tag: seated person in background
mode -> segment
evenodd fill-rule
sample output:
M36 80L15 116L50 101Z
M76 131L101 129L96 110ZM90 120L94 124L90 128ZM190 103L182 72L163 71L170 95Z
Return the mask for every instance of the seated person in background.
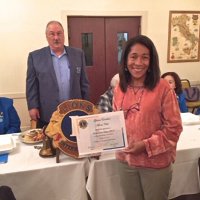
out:
M20 127L21 123L18 115L13 105L13 100L8 98L2 97L0 97L0 134L14 133L21 132Z
M110 85L108 89L105 93L100 96L100 99L97 105L98 105L98 109L103 113L104 112L112 112L113 109L112 108L113 91L114 87L118 84L119 80L119 74L115 74L111 80Z
M179 106L181 113L188 112L188 109L186 103L185 96L183 92L181 81L179 75L174 72L168 72L164 73L161 77L162 78L164 78L169 84L172 89L174 89L174 90L176 94L179 105Z

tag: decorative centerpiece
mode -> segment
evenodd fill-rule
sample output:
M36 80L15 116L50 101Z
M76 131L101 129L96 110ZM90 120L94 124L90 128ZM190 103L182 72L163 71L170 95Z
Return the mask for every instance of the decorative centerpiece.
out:
M74 100L69 100L62 103L57 107L57 109L53 114L48 125L45 130L45 135L49 137L52 141L53 146L56 150L56 162L59 162L59 157L60 151L72 157L77 158L79 157L78 148L76 138L75 136L72 136L71 116L79 116L90 115L99 113L98 109L96 108L94 104L88 101L79 99L72 99Z

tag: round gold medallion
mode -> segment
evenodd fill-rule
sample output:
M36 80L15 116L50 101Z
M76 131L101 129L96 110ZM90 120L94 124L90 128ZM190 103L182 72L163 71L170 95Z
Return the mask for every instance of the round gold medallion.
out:
M72 133L71 120L70 116L82 116L86 115L97 114L98 113L98 109L94 106L94 104L88 101L79 99L72 99L74 100L69 100L62 103L58 106L56 111L53 114L50 120L50 122L45 131L45 134L51 138L53 138L53 145L55 148L59 148L61 151L70 156L77 158L79 157L78 148L76 140L76 137L71 135ZM80 128L85 128L87 127L87 123L85 120L81 120L79 124Z

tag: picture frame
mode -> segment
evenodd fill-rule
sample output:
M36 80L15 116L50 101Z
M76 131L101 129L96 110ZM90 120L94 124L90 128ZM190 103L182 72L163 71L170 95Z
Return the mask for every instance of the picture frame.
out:
M170 11L169 14L169 24L168 41L167 63L184 62L199 62L200 60L200 11Z

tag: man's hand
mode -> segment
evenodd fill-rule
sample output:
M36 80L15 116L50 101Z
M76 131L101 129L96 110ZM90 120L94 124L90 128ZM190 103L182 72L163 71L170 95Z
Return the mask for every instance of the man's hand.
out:
M29 110L29 114L31 119L36 121L40 118L40 114L38 109L36 108L32 108L34 109Z

